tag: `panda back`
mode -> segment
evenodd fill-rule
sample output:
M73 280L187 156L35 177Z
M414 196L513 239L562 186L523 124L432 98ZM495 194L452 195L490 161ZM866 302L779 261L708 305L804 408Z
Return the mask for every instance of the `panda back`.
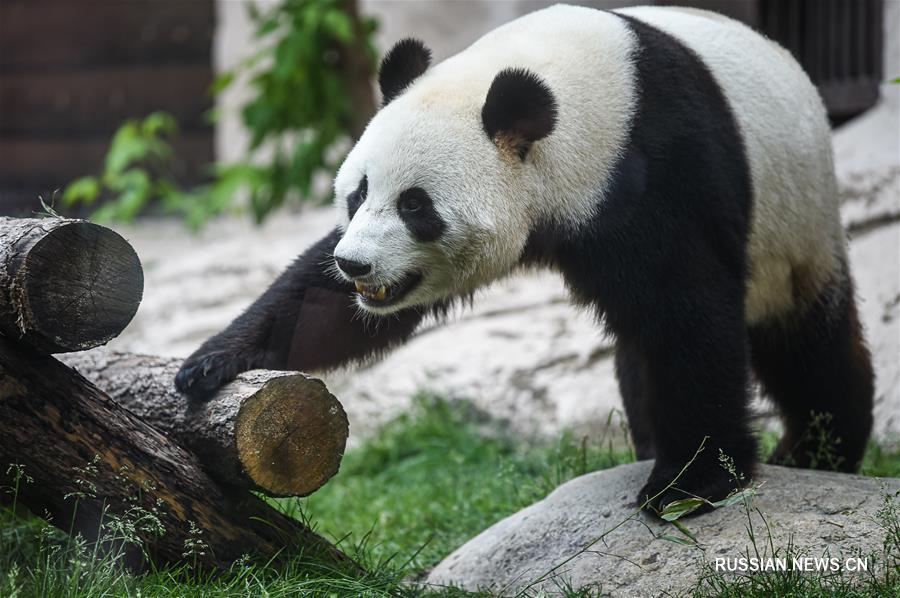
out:
M808 287L815 291L842 273L845 250L838 208L838 196L833 167L830 131L823 103L811 81L789 52L741 23L715 13L694 9L670 7L637 7L614 11L639 20L672 36L695 53L710 71L730 106L741 134L754 192L748 252L749 270L747 318L752 322L791 308L794 298L792 275L800 268L806 273Z

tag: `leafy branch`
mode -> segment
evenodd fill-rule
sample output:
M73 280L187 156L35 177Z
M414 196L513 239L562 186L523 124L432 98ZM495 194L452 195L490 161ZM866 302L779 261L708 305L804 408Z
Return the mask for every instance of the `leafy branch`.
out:
M329 179L340 165L350 141L358 137L375 108L371 84L376 55L372 42L376 21L358 16L355 0L283 0L263 12L251 3L248 10L263 49L216 79L210 93L220 95L242 75L250 76L251 99L241 108L241 120L252 136L243 161L211 166L209 183L186 190L171 174L171 164L177 157L171 145L179 130L173 116L160 112L124 123L113 137L102 173L73 180L63 192L63 205L93 205L101 198L110 200L92 214L93 219L131 221L156 199L164 212L179 214L193 229L201 226L211 217L231 209L244 192L257 222L290 199L325 200L327 193L317 192L316 182Z

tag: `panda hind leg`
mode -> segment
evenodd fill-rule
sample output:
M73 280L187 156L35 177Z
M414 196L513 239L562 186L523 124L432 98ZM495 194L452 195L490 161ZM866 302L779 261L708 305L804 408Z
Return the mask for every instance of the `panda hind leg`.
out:
M772 463L798 467L853 472L858 470L871 430L874 387L874 377L869 353L865 345L854 299L851 278L845 274L839 282L826 285L819 295L792 314L751 326L749 331L753 367L765 393L774 401L782 416L785 432L770 459Z

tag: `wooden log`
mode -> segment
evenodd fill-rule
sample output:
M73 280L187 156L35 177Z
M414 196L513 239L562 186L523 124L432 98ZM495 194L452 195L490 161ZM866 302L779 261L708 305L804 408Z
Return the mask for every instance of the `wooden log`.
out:
M109 542L109 537L101 526L142 515L153 526L138 525L135 533L145 542L146 552L129 549L124 558L131 567L148 564L144 555L157 567L188 562L202 569L225 568L244 555L277 561L303 552L304 557L351 574L362 573L357 564L312 530L279 512L251 494L226 491L203 471L196 457L122 407L77 373L51 357L40 355L0 337L0 465L0 484L11 485L6 464L19 464L33 481L19 486L18 501L59 528L80 533L89 541ZM153 531L154 526L163 529L162 535Z
M143 290L143 273L139 258L127 241L114 231L85 221L57 218L17 219L0 217L0 333L42 352L51 353L84 350L104 344L118 335L132 319L140 303Z
M63 361L80 372L122 405L196 455L207 472L218 481L246 489L256 489L275 496L305 496L315 491L338 471L348 436L348 419L341 405L320 380L298 373L259 371L246 372L220 390L206 403L193 402L176 390L173 381L182 361L177 359L103 351L93 351L65 356Z

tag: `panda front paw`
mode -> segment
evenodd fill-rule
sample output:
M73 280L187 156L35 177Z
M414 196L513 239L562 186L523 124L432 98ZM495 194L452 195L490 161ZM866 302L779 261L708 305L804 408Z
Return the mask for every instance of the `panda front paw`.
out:
M242 371L240 360L224 352L217 352L188 358L175 376L175 385L177 390L194 399L203 400L210 398L220 387L236 378L237 374Z
M694 462L680 477L678 476L685 464L670 465L657 461L648 480L638 494L637 501L638 505L643 505L646 510L659 515L673 502L689 498L699 497L711 502L722 500L732 492L739 489L739 485L728 472L717 463ZM707 502L689 514L696 515L711 511L713 507Z

